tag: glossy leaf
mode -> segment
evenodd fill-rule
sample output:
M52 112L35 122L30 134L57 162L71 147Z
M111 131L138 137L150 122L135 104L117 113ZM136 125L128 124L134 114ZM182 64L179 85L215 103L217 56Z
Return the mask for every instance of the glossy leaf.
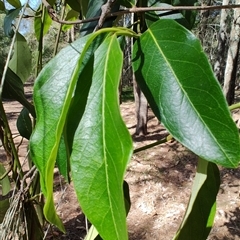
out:
M88 101L83 116L75 134L71 159L72 176L76 192L82 209L90 221L96 228L103 239L118 239L122 240L127 239L126 216L126 212L124 204L123 187L123 179L127 164L131 156L132 150L132 144L131 137L121 117L120 112L118 98L118 86L121 74L123 56L118 42L115 35L111 35L105 40L95 53L94 58L94 69L92 79L92 84L89 92Z
M199 159L196 176L193 185L192 189L191 196L185 216L183 220L180 228L175 236L174 240L205 240L208 236L213 225L216 208L216 198L219 190L220 184L220 175L218 167L214 164L206 161L202 159Z
M7 14L4 19L4 32L6 36L10 37L14 36L13 35L12 23L19 14L19 13L21 10L21 8L19 8L15 9L9 10Z
M54 166L57 156L60 141L63 131L64 124L78 76L102 40L101 36L96 39L91 45L86 53L80 58L81 62L78 63L78 59L88 40L91 35L89 37L81 38L64 49L53 59L49 62L41 72L36 80L34 88L34 101L36 109L37 121L34 132L31 137L30 142L30 150L32 158L40 173L41 188L46 198L46 203L44 207L44 213L47 220L56 225L64 232L64 228L59 218L56 214L53 201L53 172Z
M155 114L162 122L172 135L180 142L202 158L227 167L236 167L240 159L240 147L238 131L235 124L232 119L220 86L215 78L210 65L201 47L198 39L189 31L172 20L159 20L150 27L134 44L133 63L136 78L149 103Z
M14 46L14 53L9 63L9 67L20 77L23 83L29 78L31 71L31 52L29 48L28 44L26 40L21 34L17 32L16 39Z
M32 123L31 119L29 115L29 111L25 108L23 108L18 117L17 122L17 128L21 136L27 139L31 139L30 138L32 131Z

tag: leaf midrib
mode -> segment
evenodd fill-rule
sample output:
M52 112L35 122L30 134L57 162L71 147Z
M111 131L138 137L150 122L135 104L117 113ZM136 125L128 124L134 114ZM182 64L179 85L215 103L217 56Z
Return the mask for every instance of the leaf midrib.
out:
M106 143L105 139L106 135L105 128L105 117L106 108L105 110L106 96L106 92L107 68L109 60L109 56L111 49L111 47L115 38L115 35L113 35L108 46L108 49L106 53L106 58L104 66L103 83L103 88L102 107L102 113L103 118L104 118L102 122L103 142L103 155L104 155L103 159L105 163L104 164L106 180L107 194L108 194L109 206L111 210L111 214L115 229L116 234L118 235L118 240L119 238L119 234L117 226L113 212L113 209L111 197L110 198L111 194L109 183L108 168L106 148Z

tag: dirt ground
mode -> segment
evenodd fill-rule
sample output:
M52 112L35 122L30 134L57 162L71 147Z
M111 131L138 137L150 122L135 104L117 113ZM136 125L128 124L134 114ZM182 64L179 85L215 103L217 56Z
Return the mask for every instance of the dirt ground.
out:
M130 188L131 204L131 209L128 215L127 219L129 235L129 240L165 240L172 239L178 228L184 215L196 169L197 157L180 144L174 141L134 154L128 167L125 178L128 183ZM240 169L221 169L221 185L217 200L217 211L215 219L215 223L208 240L235 240L240 239L240 211L239 207L240 199L239 193L240 187ZM67 233L63 234L51 227L46 227L46 234L45 239L57 239L68 240L83 239L86 233L86 221L78 204L72 185L65 184L61 176L56 172L56 178L55 199L58 213L63 220ZM136 122L134 114L134 102L126 102L121 105L122 115L131 134L133 136L134 146L136 148L152 143L162 138L167 135L167 132L149 110L148 135L139 137L134 136L135 126ZM21 139L18 135L15 125L16 119L20 111L19 104L13 101L10 102L6 101L4 105L11 123L11 127L15 137L16 145L20 143ZM22 161L26 161L27 151L27 142L23 141L19 151ZM25 89L27 96L31 97L31 89L29 85Z

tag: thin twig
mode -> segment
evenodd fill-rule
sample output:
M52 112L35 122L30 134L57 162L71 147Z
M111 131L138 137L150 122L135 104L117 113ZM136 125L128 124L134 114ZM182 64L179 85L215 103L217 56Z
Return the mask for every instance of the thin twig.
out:
M108 13L105 18L109 18L115 16L120 16L125 14L141 12L158 11L174 11L179 10L177 11L184 10L190 11L195 10L195 11L208 10L214 10L229 9L240 8L240 4L235 4L231 5L224 5L204 6L179 6L159 7L139 7L127 8L127 9L112 13ZM72 24L81 24L89 22L91 22L99 20L101 16L96 17L87 19L72 21L67 21L61 20L58 18L56 13L52 6L45 0L41 0L47 9L49 14L53 21L55 21L61 24L71 25Z
M133 153L135 154L139 152L143 151L158 145L171 141L173 139L172 135L168 135L168 136L162 139L151 144L146 145L142 147L135 149Z
M96 31L103 27L104 22L111 11L111 9L116 0L108 0L106 4L102 5L101 10L102 10L98 23L95 28L94 31Z

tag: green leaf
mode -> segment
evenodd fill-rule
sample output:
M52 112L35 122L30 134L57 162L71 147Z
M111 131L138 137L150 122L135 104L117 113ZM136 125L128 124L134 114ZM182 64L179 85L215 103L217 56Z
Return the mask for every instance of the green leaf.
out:
M6 36L10 37L14 36L13 35L12 23L19 14L19 13L21 10L21 8L19 8L15 9L9 10L7 14L4 19L4 32Z
M17 128L21 136L27 138L25 139L30 139L30 138L32 131L32 123L31 119L29 115L29 111L25 108L23 108L18 117L17 122Z
M8 175L7 175L1 180L0 181L0 187L1 191L0 198L0 222L1 224L4 218L5 214L7 211L10 205L9 200L9 196L6 195L10 192L11 188L11 186L10 181ZM6 172L6 171L3 165L0 162L0 177L2 177Z
M65 179L69 184L70 182L70 178L69 174L70 170L69 158L70 158L65 144L65 140L63 136L63 134L60 140L58 152L56 160L56 163L61 174Z
M74 20L78 19L79 15L79 12L76 11L71 9L67 14L66 18L64 19L67 21ZM66 25L66 24L62 26L62 30L65 31L73 27L73 25L68 25L70 24Z
M26 82L26 81L30 75L31 71L31 52L29 48L28 44L26 40L21 34L17 32L16 36L16 40L14 46L14 53L9 63L9 66L12 70L14 72L20 77L23 83Z
M86 14L86 18L92 18L98 16L100 16L101 12L101 6L107 1L105 0L89 0L88 9L88 10ZM80 33L81 31L81 36L84 36L92 32L93 32L94 29L98 22L99 21L92 21L94 22L85 23L81 28Z
M189 31L172 20L167 20L163 19L153 24L134 44L133 63L136 78L149 103L155 114L162 122L172 135L176 139L184 145L202 158L208 160L226 167L236 167L240 159L240 147L238 131L235 124L232 119L220 86L215 78L210 65L201 47L199 40Z
M207 239L212 227L216 210L216 198L220 185L220 175L218 167L214 164L206 161L202 159L199 159L196 176L193 184L191 196L186 213L179 230L173 240L203 240Z
M82 18L86 18L86 16L88 8L89 0L80 0L81 10Z
M69 46L60 51L60 53L48 63L40 73L35 82L34 89L34 101L36 109L37 120L35 128L30 140L30 150L32 158L40 173L41 188L46 198L46 203L44 207L44 213L47 220L54 224L64 232L64 228L59 218L56 214L53 201L53 171L63 130L64 125L75 86L79 75L84 68L85 65L94 53L96 49L102 41L103 36L94 39L87 52L80 55L89 39L91 40L92 34L76 41ZM78 61L79 56L80 56L80 60Z
M92 78L92 84L89 93L86 108L75 134L71 159L72 176L75 188L81 208L91 222L96 228L102 238L107 240L116 239L122 240L127 239L126 216L126 212L124 204L123 187L123 177L132 152L132 144L131 137L121 117L119 108L118 95L118 86L121 74L123 56L119 44L115 35L108 37L96 51L94 57L94 70Z
M17 9L17 8L21 8L21 4L20 0L7 0L7 2Z
M11 186L10 181L8 175L7 175L2 179L0 180L0 183L2 191L1 195L3 196L7 195L10 191L11 190ZM0 177L3 178L2 177L6 172L6 171L3 165L0 162Z
M40 220L38 215L36 206L33 203L33 201L28 201L24 203L25 216L27 225L27 232L26 230L28 237L27 239L41 240L45 238L44 237L43 227L40 223Z
M3 2L1 0L0 2L0 11L5 11L5 6Z
M135 2L137 1L133 0L119 0L120 4L125 7L130 8L135 6Z
M6 77L3 88L2 97L4 98L17 100L19 102L25 107L26 107L33 117L35 117L35 110L33 105L27 101L27 100L24 94L23 82L21 80L9 67L7 70ZM0 78L2 78L3 68L4 70L4 65L0 60Z
M35 16L34 23L35 34L38 41L47 33L51 25L52 21L52 20L48 13L46 9L44 11L40 10L41 11L36 12ZM42 17L42 13L44 12L44 17Z
M101 9L102 5L106 3L106 0L89 0L88 9L86 16L86 19L88 19L96 17L101 15ZM84 36L94 31L95 28L98 22L98 20L87 23L84 23L80 30L81 37L82 36ZM111 18L108 18L104 23L103 27L110 27L112 26L114 21L117 18L115 17ZM120 6L119 2L117 1L113 6L111 10L111 12L114 12L119 10Z
M91 225L91 226L85 238L83 239L86 240L95 240L98 235L98 231L97 230L94 226L95 225Z
M82 0L66 0L66 3L75 11L79 13L81 12L81 4ZM83 2L86 2L86 5L88 1L84 0Z
M2 97L4 98L11 99L15 99L18 97L22 97L20 96L24 95L24 90L23 83L19 77L9 68L8 67L6 74L6 76L3 88ZM4 70L4 63L0 62L0 76L2 79L2 75Z
M9 207L10 207L9 198L2 200L0 200L0 223L2 223L5 215Z

